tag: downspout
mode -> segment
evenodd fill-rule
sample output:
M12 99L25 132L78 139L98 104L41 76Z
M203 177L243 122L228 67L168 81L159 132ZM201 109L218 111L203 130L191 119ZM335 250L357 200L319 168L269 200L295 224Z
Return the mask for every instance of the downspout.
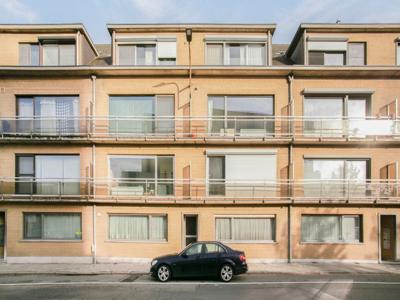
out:
M192 71L191 52L191 43L189 40L188 44L189 58L189 132L192 133L191 126L192 128Z
M90 132L91 136L93 136L95 127L96 106L96 75L91 75L92 89L92 95L90 117L91 121L90 119Z
M97 256L97 252L96 233L96 222L97 224L96 217L96 204L93 204L92 209L92 260L93 264L96 264ZM92 148L92 166L91 179L93 191L92 193L93 195L93 199L95 202L96 188L95 180L96 168L96 147L93 143Z
M287 80L288 84L289 120L290 123L289 126L290 135L291 139L289 143L288 156L288 194L290 201L288 205L288 221L287 219L288 225L288 263L292 263L292 225L291 218L292 212L293 186L294 171L293 164L293 146L294 124L293 125L294 117L294 109L293 88L294 74L289 74Z

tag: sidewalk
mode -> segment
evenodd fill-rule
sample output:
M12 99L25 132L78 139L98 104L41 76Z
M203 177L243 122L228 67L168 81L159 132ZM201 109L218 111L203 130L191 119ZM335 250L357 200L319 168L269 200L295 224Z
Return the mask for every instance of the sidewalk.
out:
M289 264L283 263L253 264L249 263L249 273L293 274L302 274L306 275L317 274L323 275L334 274L395 274L400 275L400 265L388 264L361 264L339 263L295 263ZM150 265L147 263L123 264L74 264L10 264L0 263L0 275L37 274L51 274L84 275L107 274L133 274L148 273Z

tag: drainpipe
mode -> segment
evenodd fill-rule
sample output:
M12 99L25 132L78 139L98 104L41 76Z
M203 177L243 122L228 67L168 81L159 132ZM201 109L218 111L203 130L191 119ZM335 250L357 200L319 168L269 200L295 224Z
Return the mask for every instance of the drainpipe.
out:
M96 204L93 204L92 209L92 260L93 264L96 264L97 247L96 240ZM93 199L95 202L96 189L95 180L96 160L96 156L95 149L96 151L95 145L92 145L92 164L91 179L93 191Z
M90 132L92 136L94 133L95 122L96 110L96 77L95 75L91 75L92 89L92 93L91 108L90 115L91 119L90 123L91 125Z
M96 249L96 206L95 203L92 207L92 217L93 229L92 227L93 232L92 241L93 239L92 248L92 263L95 264L96 264L97 257L96 259L97 252Z

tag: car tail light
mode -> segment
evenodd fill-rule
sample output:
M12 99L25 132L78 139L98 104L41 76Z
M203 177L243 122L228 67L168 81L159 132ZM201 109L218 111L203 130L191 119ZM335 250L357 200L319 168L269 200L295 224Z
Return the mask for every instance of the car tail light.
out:
M247 261L246 260L246 258L244 254L241 254L239 258L241 262Z

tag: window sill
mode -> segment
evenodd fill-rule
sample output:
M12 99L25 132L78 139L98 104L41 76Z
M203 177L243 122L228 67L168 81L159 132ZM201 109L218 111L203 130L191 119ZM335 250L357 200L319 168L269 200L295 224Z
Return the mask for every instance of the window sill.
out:
M84 241L82 240L45 240L27 239L22 239L24 240L19 240L20 243L54 243L80 243Z
M278 244L278 242L274 241L257 241L259 240L253 241L235 241L231 240L227 241L221 240L220 242L224 244Z
M109 243L126 243L143 244L168 244L168 242L167 240L163 241L159 241L149 240L140 241L122 240L107 240L104 242Z

